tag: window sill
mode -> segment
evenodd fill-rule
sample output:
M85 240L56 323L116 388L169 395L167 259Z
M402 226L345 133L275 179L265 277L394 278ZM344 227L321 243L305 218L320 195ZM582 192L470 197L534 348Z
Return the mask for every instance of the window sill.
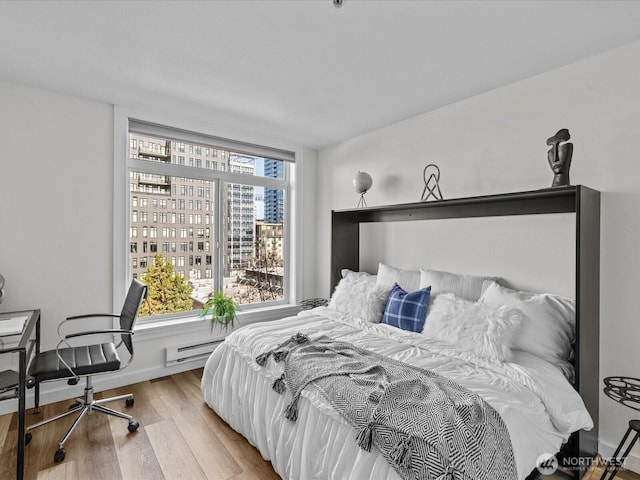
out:
M138 324L134 330L135 334L134 341L144 341L170 337L180 334L199 333L206 332L208 336L211 331L211 320L201 318L197 314L192 316L165 319L160 321ZM301 311L301 307L297 305L277 305L279 306L266 307L238 313L238 320L234 329L253 323L268 321L295 315ZM232 332L232 329L224 330L224 328L216 327L222 336Z

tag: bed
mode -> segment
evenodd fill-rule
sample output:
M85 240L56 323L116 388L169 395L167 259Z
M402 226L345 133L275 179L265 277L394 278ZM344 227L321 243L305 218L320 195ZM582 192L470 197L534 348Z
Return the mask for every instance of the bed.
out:
M597 379L597 307L599 219L599 193L585 187L568 187L559 189L439 202L435 204L411 204L333 213L332 297L328 307L319 307L278 321L249 325L234 332L212 353L203 371L202 390L206 402L233 428L245 436L273 465L278 474L287 479L407 479L407 472L392 462L374 438L373 448L363 449L354 419L337 412L335 403L325 391L310 384L299 391L294 421L285 414L292 404L292 388L275 388L297 352L295 344L281 362L274 354L293 338L305 338L311 343L327 338L429 371L467 390L499 415L510 438L515 475L511 478L532 478L542 455L563 452L558 458L581 478L597 448ZM359 223L374 221L397 221L430 218L569 212L576 212L576 299L513 291L491 278L466 278L445 272L413 270L413 285L406 272L381 263L376 276L358 272ZM408 295L419 290L433 289L434 295L428 301L427 322L413 332L379 320L387 315L388 301L397 286ZM527 335L515 335L525 319L538 314L526 308L533 297L546 308L555 308L561 321L549 323L554 332L550 345L562 358L549 358L535 346L538 342L527 342L536 331L531 329ZM476 344L464 333L472 321L491 317L491 339ZM451 470L435 471L422 478L458 478ZM505 297L523 307L529 316L517 317L518 308L504 308ZM562 319L573 316L573 326L562 323ZM450 329L452 319L460 319L457 329Z

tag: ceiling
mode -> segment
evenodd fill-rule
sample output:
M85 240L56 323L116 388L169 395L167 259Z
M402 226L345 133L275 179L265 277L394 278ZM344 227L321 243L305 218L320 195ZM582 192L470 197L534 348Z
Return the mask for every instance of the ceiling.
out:
M213 113L247 125L256 133L314 148L320 148L469 97L617 47L640 39L640 1L459 1L347 0L337 9L330 0L142 1L0 1L0 79L134 108L162 105Z

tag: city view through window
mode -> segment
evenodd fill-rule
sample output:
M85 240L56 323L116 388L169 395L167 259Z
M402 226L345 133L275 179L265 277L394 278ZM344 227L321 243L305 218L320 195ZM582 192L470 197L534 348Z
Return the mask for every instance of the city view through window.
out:
M149 161L148 168L130 169L129 174L130 215L129 250L130 275L149 285L149 299L142 305L141 317L200 309L215 290L221 290L241 306L285 299L285 210L286 192L284 186L274 187L272 179L284 179L286 165L283 161L237 153L207 145L193 144L130 132L130 159ZM181 175L171 175L164 165L176 165Z

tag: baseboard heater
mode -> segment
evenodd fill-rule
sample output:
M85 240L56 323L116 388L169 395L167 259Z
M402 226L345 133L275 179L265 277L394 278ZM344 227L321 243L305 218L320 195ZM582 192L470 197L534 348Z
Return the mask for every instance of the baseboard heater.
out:
M208 357L218 345L224 341L224 337L220 338L216 338L205 341L202 340L178 345L167 346L165 349L166 355L165 366L167 367L184 363L199 361L208 358Z

